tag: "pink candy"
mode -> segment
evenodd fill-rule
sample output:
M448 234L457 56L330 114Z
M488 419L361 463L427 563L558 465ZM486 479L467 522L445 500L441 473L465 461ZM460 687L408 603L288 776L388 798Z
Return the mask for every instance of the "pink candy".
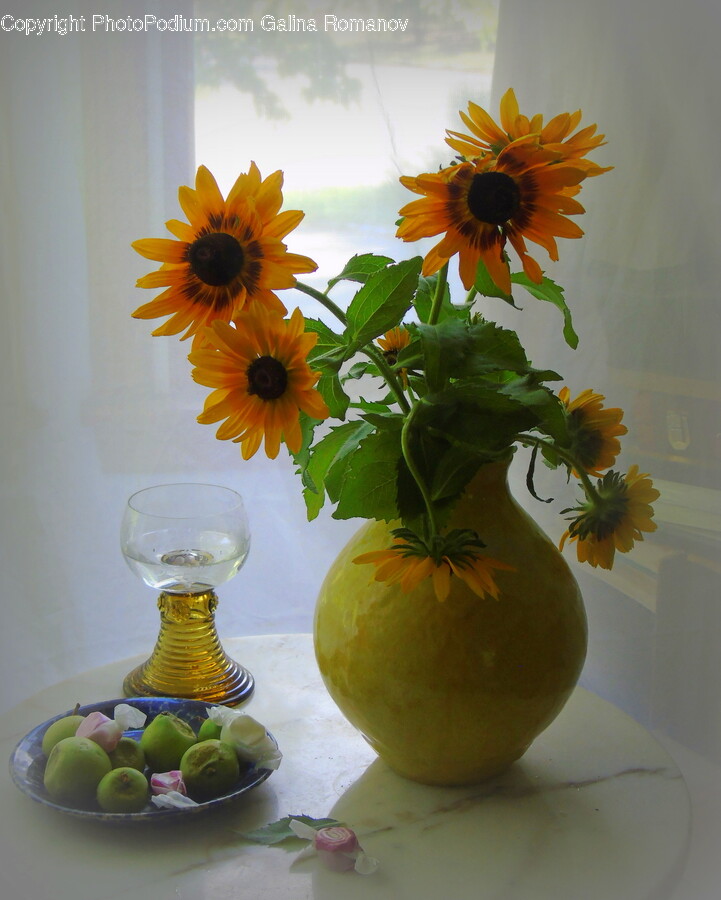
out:
M114 750L123 732L119 724L99 711L95 711L86 716L80 724L76 732L76 736L89 738L95 742L107 752Z
M355 868L356 852L360 849L355 832L343 826L329 826L318 830L314 838L314 846L319 856L328 867L336 871L345 871Z
M154 795L166 794L175 791L185 796L187 793L182 774L179 770L172 770L167 772L152 774L150 782L151 790Z

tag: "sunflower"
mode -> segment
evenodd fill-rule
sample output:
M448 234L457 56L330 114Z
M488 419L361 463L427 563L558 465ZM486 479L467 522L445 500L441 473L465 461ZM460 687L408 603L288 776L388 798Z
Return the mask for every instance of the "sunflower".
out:
M639 473L636 465L630 467L626 476L612 471L607 472L603 479L598 481L598 495L586 503L565 512L580 512L570 523L560 542L562 550L567 539L577 542L577 557L580 562L587 562L592 566L611 570L616 550L627 553L634 547L634 541L643 541L643 532L654 532L657 526L652 520L653 510L651 503L660 496L648 475Z
M604 396L587 389L571 402L569 389L565 386L559 393L559 397L566 409L571 441L572 452L587 473L596 476L613 465L621 449L618 437L627 433L627 428L620 423L624 414L621 408L603 408Z
M580 124L583 112L562 113L554 117L544 127L542 115L538 114L530 118L521 114L513 89L508 89L500 101L500 127L483 108L472 102L468 103L468 114L460 112L460 117L472 135L468 135L448 130L446 142L466 160L489 154L496 157L504 147L516 140L531 135L537 135L540 144L559 152L562 159L572 159L586 171L587 176L599 175L613 167L604 168L584 158L588 153L605 143L603 134L595 134L597 125L591 125L571 134Z
M532 135L513 142L501 150L497 158L477 159L449 167L440 172L399 179L408 189L425 196L404 206L400 211L403 218L396 235L407 242L444 233L444 238L425 256L422 273L426 276L436 273L454 254L459 253L459 270L462 283L467 290L473 285L479 261L483 261L496 285L507 294L511 292L510 270L504 247L508 239L520 257L527 277L538 284L542 279L541 267L526 251L525 238L544 246L552 260L559 259L555 237L577 238L582 236L582 230L565 216L584 212L584 208L567 192L586 178L586 172L572 161L561 160L557 151L540 146L536 136Z
M431 578L436 598L442 603L449 596L451 576L455 575L463 580L476 595L482 598L487 594L498 600L498 589L493 576L493 569L511 570L511 566L477 552L484 546L474 532L456 530L444 537L436 537L435 553L409 529L401 528L391 532L395 536L392 547L362 554L352 560L357 564L372 564L376 566L374 580L391 584L399 583L402 591L408 593L418 586L425 578Z
M250 303L285 313L285 307L273 291L294 286L294 274L314 271L318 267L309 257L288 253L282 239L300 223L304 215L301 211L281 211L283 174L278 170L263 181L256 164L252 162L248 173L240 175L224 200L212 173L204 166L198 168L194 189L184 186L179 189L179 201L189 223L172 220L165 224L176 239L141 239L131 245L141 256L163 263L159 269L139 279L136 286L146 288L167 288L158 297L136 309L132 315L137 318L154 318L171 315L165 323L153 331L153 335L173 335L185 330L184 338L198 334L214 320L230 322Z
M317 339L317 335L304 332L304 318L297 308L287 321L276 311L257 304L235 319L235 327L219 320L204 330L207 344L189 354L189 360L195 367L191 375L196 382L214 388L197 420L203 425L225 420L217 432L218 439L240 442L243 459L248 459L254 455L264 439L266 456L276 458L283 439L291 452L298 452L302 444L300 410L316 420L328 418L329 411L321 395L314 387L320 375L311 371L306 358Z
M410 344L411 338L410 332L403 326L397 326L386 332L383 336L377 338L376 342L381 349L384 357L389 366L394 367L397 362L400 351ZM407 369L401 369L398 374L404 386L408 386Z

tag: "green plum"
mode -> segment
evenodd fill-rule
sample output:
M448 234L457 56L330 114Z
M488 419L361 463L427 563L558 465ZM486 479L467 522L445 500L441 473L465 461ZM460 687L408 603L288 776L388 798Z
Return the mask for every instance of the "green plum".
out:
M97 787L96 795L98 803L102 810L113 813L132 813L142 811L149 801L149 786L146 777L136 768L128 766L113 769L102 778Z
M70 736L59 741L52 749L48 758L44 773L44 786L52 799L65 805L86 806L95 799L97 787L104 775L111 771L111 763L107 753L96 742L84 737Z
M222 729L221 725L208 718L203 721L198 732L198 741L202 741L212 739L219 739Z
M146 764L144 751L137 740L127 737L121 737L115 749L108 753L109 755L113 769L124 767L131 767L143 773Z
M144 730L140 739L140 746L144 753L146 762L153 772L163 772L178 769L181 757L189 747L196 743L197 739L196 734L188 723L171 713L167 712L161 712L151 721Z
M54 745L64 738L74 736L80 724L85 717L77 714L72 714L63 717L52 723L44 733L42 741L42 752L48 757Z
M195 800L202 801L217 797L230 790L239 778L239 764L237 755L233 746L212 738L192 745L181 758L180 768L186 788L190 797Z

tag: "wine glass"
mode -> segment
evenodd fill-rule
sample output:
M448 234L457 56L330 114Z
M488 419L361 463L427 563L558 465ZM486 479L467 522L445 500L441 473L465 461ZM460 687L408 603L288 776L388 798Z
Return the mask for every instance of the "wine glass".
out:
M121 550L130 569L149 586L159 590L160 630L152 656L127 675L123 685L126 696L167 696L197 699L225 705L236 705L249 697L255 687L253 677L245 668L227 656L220 643L215 624L215 611L218 601L215 588L235 576L247 558L250 545L248 522L241 496L230 488L209 484L178 483L153 486L134 493L127 502L121 525Z

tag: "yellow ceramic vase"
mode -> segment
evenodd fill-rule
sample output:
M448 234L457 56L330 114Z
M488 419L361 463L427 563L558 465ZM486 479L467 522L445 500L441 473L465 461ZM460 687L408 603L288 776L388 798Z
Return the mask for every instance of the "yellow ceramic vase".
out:
M315 617L315 651L320 671L330 694L346 718L355 725L383 760L401 775L426 784L455 785L476 783L504 771L558 715L578 680L586 654L587 624L580 592L571 571L554 544L508 493L506 464L488 464L480 470L457 507L450 527L476 528L487 546L486 553L513 566L515 570L496 572L500 599L478 598L459 578L453 578L450 595L443 604L436 599L429 578L407 595L397 586L373 581L374 567L351 562L359 554L391 545L390 524L370 522L363 526L340 553L321 586Z

